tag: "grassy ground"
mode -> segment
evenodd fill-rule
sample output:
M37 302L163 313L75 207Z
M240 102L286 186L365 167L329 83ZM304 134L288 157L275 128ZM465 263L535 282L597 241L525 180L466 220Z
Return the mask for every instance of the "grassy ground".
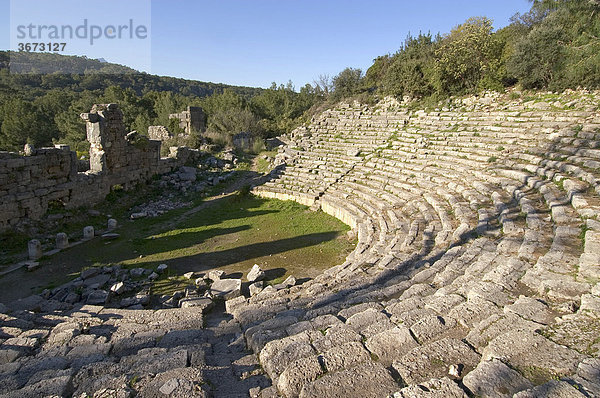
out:
M86 267L120 263L127 267L141 267L154 268L161 263L169 264L169 273L155 284L154 293L167 293L178 289L188 283L179 276L189 271L204 272L213 269L220 269L233 276L240 277L246 274L255 262L267 271L267 278L276 282L289 275L294 275L297 279L314 277L324 269L341 263L355 245L346 238L347 226L336 219L321 212L313 212L295 202L261 199L250 195L244 196L233 195L215 198L206 203L205 208L193 214L186 215L186 209L179 209L159 217L125 222L119 230L120 238L114 241L95 240L62 252L50 258L42 259L42 266L34 272L17 271L0 279L0 297L3 301L16 298L14 294L24 297L46 287L56 286L76 276L79 271ZM12 285L16 283L20 285L17 293ZM12 297L7 297L8 291L12 291ZM179 218L175 225L168 225Z
M260 153L256 161L256 171L260 172L261 173L265 173L269 172L271 168L269 162L261 157L265 155L270 157L273 158L277 155L277 151L265 151L261 153Z

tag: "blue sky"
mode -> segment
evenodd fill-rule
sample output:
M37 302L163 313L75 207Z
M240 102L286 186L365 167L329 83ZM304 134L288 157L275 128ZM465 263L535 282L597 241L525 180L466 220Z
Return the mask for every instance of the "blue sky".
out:
M531 4L526 0L426 0L416 1L394 0L239 0L202 1L180 0L151 0L151 53L140 51L137 44L121 43L95 47L92 57L102 57L112 62L120 63L155 74L240 85L268 87L271 82L284 83L291 79L297 88L316 79L321 74L335 75L347 66L367 69L375 57L396 51L409 32L416 34L420 32L445 33L471 16L487 16L493 20L495 28L506 26L511 16L517 12L526 12ZM122 11L129 0L105 0L101 2L66 0L25 0L34 3L53 4L52 11L44 13L46 18L56 24L80 17L73 10L83 10L91 17L103 10L108 11L109 18L126 18L128 12L135 18L141 11ZM0 0L0 49L10 48L10 0ZM27 5L34 15L35 6ZM74 7L60 7L75 2Z

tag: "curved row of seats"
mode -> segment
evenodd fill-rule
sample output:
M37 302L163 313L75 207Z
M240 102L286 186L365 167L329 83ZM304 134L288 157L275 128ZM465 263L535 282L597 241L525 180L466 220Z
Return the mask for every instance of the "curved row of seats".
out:
M596 111L577 109L538 110L504 99L470 112L462 109L410 112L407 108L381 109L347 105L320 115L308 126L295 131L278 156L286 161L286 166L273 171L271 181L254 189L258 195L296 200L340 218L356 231L359 244L346 261L303 285L281 290L267 289L248 300L240 297L227 305L244 328L247 343L258 355L274 386L261 394L286 397L339 396L462 396L537 396L564 391L579 396L600 394L600 385L590 374L600 375L599 344L586 328L600 327L600 260L600 199L600 148L600 117Z

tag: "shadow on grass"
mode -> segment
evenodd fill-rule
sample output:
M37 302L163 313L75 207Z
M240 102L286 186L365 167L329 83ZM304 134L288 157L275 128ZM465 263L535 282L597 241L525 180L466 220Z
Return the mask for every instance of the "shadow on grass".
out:
M314 233L295 237L250 244L220 251L215 251L180 257L173 257L171 260L173 269L180 272L186 271L195 271L199 272L211 269L223 267L232 264L266 256L277 254L293 250L312 246L336 239L340 234L335 231L328 232ZM151 266L155 262L139 262L135 266Z
M203 243L208 240L215 237L232 234L252 229L250 225L241 225L236 227L226 228L213 228L197 231L193 231L180 232L170 235L153 238L138 239L133 242L134 246L140 248L145 248L145 255L153 254L187 248Z

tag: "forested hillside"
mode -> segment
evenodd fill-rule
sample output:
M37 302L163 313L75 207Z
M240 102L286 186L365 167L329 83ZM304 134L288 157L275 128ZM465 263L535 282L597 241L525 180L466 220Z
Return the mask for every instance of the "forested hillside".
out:
M427 98L437 101L449 96L475 92L487 89L502 90L507 87L516 86L523 89L546 89L558 91L575 87L600 88L600 0L534 0L530 11L523 15L518 14L513 17L511 25L495 31L492 21L484 17L473 17L446 34L421 33L416 36L409 36L397 52L378 57L364 75L360 70L348 68L334 79L335 93L340 97L362 93Z
M249 131L259 136L274 135L288 131L299 123L299 118L316 102L317 97L309 84L297 93L291 83L277 86L275 82L270 89L243 87L158 76L138 72L126 67L81 57L64 56L56 54L44 54L0 52L0 150L19 150L27 141L37 146L48 145L55 141L70 144L74 149L85 151L87 147L84 125L78 115L89 110L94 103L118 102L124 113L126 124L130 129L145 133L149 125L165 125L178 132L177 123L168 119L168 115L183 110L189 105L203 107L208 116L208 134L220 143L226 143L232 134L242 131ZM19 74L9 69L9 65L18 68ZM42 73L53 69L58 72Z

